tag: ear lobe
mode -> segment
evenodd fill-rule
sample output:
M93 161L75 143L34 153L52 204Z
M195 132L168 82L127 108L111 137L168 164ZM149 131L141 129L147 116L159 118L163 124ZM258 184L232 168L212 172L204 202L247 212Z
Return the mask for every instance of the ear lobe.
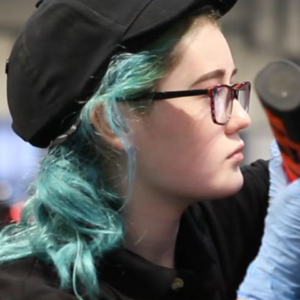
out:
M103 104L98 104L93 110L91 114L91 122L101 137L106 143L114 148L119 150L123 150L124 146L122 142L115 132L112 130L107 121L105 117L103 106Z

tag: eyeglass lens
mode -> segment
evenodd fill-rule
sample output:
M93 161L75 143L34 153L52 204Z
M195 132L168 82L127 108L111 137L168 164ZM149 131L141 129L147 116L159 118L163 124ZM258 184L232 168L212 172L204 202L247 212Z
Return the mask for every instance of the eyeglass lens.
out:
M226 87L220 87L215 90L214 99L215 117L217 122L220 123L226 123L228 120L230 116L232 108L232 103L231 98L232 98L230 89Z
M238 100L242 107L248 112L249 110L249 106L250 90L249 85L246 85L241 88L237 90L238 98Z
M232 93L232 89L230 87L222 86L223 87L219 87L215 90L214 97L214 110L216 121L219 123L224 123L224 124L228 121L230 117L232 112L233 102L234 93ZM248 112L249 100L250 92L248 86L244 86L236 90L236 94L239 102L242 107Z

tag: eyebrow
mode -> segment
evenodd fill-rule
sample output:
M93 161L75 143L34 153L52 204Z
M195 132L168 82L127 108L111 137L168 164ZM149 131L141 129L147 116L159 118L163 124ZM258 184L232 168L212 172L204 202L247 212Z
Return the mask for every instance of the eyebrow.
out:
M190 87L190 88L199 83L213 78L221 78L225 76L226 72L226 70L224 69L219 69L212 71L200 76ZM236 67L232 72L232 73L231 77L235 76L238 72L238 70Z

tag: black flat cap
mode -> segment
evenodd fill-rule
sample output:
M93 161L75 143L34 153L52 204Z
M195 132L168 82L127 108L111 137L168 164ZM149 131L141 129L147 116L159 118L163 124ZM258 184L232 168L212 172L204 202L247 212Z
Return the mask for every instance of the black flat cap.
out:
M148 37L160 32L168 26L191 13L202 9L207 6L211 6L223 15L231 9L237 0L46 0L38 2L36 10L29 19L20 33L11 52L7 67L7 92L8 102L13 121L13 129L21 137L35 146L43 148L48 147L50 143L71 126L72 117L77 114L87 98L92 93L91 76L104 73L109 60L119 45L133 46L137 44L140 46L149 41Z

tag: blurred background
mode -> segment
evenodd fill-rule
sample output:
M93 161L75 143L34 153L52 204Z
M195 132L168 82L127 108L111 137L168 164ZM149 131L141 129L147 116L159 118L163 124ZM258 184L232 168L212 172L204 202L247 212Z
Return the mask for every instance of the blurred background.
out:
M235 8L222 19L223 30L231 46L239 72L237 80L253 80L258 71L269 62L279 58L288 58L298 61L300 60L300 0L240 0ZM43 152L28 145L13 133L10 127L11 122L6 102L6 79L4 71L6 62L15 39L21 27L29 16L35 9L36 0L0 0L0 205L4 208L9 204L15 203L24 199L29 182L34 178L41 157ZM252 126L242 134L246 142L246 164L258 158L269 158L269 145L272 135L264 114L253 89L250 110L252 121Z

